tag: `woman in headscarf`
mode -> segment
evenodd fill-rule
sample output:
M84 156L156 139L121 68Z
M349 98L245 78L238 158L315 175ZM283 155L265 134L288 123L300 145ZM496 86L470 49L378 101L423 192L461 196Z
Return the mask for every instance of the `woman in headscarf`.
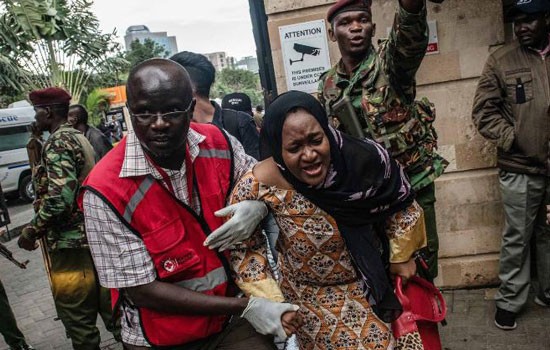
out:
M394 294L389 273L401 275L405 279L415 274L416 269L413 254L426 243L422 210L414 201L410 186L400 166L375 142L353 138L332 128L323 108L315 98L306 93L291 91L276 98L266 111L264 127L272 157L260 162L235 185L230 201L234 203L244 200L262 200L270 207L280 228L277 244L280 279L277 283L273 278L267 262L265 240L259 231L231 251L231 262L238 286L248 295L266 297L299 305L303 326L296 331L300 349L393 349L394 341L388 323L399 316L402 308Z

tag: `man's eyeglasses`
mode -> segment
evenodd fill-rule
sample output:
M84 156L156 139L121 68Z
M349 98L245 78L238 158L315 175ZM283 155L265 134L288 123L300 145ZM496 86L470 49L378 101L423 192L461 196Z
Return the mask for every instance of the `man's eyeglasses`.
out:
M127 106L130 116L136 119L139 123L144 124L150 124L155 121L159 116L164 121L170 123L177 120L182 119L188 116L189 112L194 108L195 104L195 99L192 99L188 107L183 111L176 110L171 112L165 113L146 113L136 114L131 111L127 103Z

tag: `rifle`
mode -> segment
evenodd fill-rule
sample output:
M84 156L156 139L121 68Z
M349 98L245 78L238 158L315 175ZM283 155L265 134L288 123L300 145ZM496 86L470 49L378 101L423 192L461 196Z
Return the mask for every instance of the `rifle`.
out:
M29 124L28 131L31 132L31 137L27 143L26 147L30 165L33 171L36 165L40 164L43 143L42 138L42 133L36 129L36 125L34 121L33 123Z
M13 253L4 245L0 242L0 255L4 256L6 258L17 266L22 269L26 269L26 265L29 263L29 259L21 263L13 257Z
M42 132L38 130L36 126L36 122L32 122L28 128L31 133L31 137L28 142L26 146L32 173L33 185L35 185L36 171L37 166L41 163L41 158L43 143L42 136ZM46 239L44 235L40 240L40 245L44 262L45 269L48 279L51 288L53 292L52 286L51 275L51 262L50 257L46 248ZM35 201L38 200L36 191L37 189L35 186ZM37 209L35 206L35 213Z
M350 135L359 138L365 138L366 136L364 132L360 122L355 112L355 110L348 96L346 94L338 101L333 105L332 115L338 118L343 127L345 132Z

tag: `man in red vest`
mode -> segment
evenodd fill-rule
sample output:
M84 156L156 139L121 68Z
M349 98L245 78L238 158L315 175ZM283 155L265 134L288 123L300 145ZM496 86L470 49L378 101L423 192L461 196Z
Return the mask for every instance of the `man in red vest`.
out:
M264 204L254 201L224 209L221 214L231 213L234 217L225 223L215 213L225 206L226 198L234 182L254 165L255 160L246 154L238 141L214 125L191 123L195 103L188 74L179 64L165 59L153 59L144 62L134 68L128 77L127 96L133 131L99 162L85 181L81 201L85 216L88 239L101 284L112 289L116 306L122 313L122 337L126 348L168 347L182 349L274 349L273 338L258 333L285 337L297 325L297 321L281 322L282 315L297 310L297 306L258 298L239 298L228 274L226 256L203 245L211 232L222 246L231 245L235 237L244 237L255 228L267 212Z

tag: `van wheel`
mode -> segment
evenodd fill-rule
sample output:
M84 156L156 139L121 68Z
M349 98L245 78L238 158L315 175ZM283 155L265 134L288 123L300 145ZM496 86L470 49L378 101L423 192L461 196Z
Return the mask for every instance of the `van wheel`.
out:
M32 182L32 178L31 175L25 175L20 182L19 189L19 193L22 200L29 203L33 201L35 196Z

